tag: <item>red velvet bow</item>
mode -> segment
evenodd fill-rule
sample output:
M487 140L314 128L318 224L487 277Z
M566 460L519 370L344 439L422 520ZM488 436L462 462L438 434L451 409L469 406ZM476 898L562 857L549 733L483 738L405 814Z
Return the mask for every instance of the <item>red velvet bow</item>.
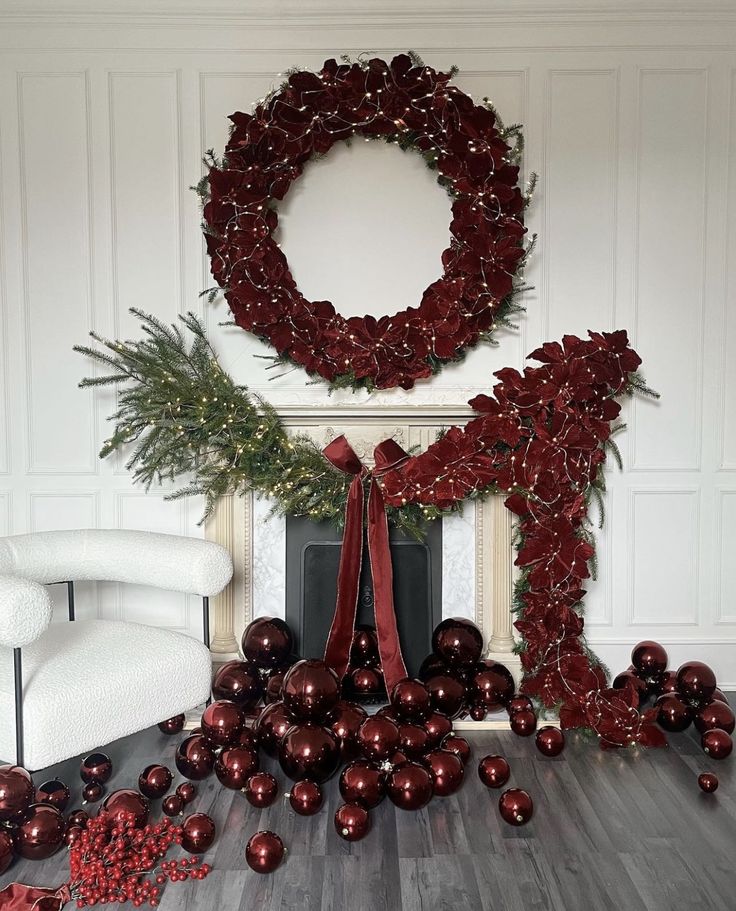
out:
M374 451L375 468L371 471L364 466L344 436L339 436L323 450L324 456L338 469L354 476L348 493L338 578L336 607L325 650L324 660L342 679L347 671L356 617L359 581L361 572L363 548L364 478L371 478L368 505L368 548L373 586L376 630L383 675L389 693L397 682L407 676L399 640L393 598L393 578L387 521L383 493L375 478L405 462L409 455L393 440L388 439L377 445Z
M0 890L0 910L5 911L60 911L71 899L70 889L66 884L56 888L42 888L14 882Z

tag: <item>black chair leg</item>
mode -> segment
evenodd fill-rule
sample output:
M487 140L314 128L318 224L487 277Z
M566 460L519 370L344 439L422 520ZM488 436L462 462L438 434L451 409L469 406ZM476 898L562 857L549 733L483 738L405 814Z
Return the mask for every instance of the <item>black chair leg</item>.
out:
M75 608L74 585L73 581L67 581L68 597L68 612L70 621L75 621Z
M21 648L14 648L14 668L16 731L16 762L18 766L23 766L24 762L23 714L23 689Z
M203 639L204 643L209 650L210 647L210 627L209 604L209 597L203 597ZM211 695L207 700L206 704L209 705L211 702Z

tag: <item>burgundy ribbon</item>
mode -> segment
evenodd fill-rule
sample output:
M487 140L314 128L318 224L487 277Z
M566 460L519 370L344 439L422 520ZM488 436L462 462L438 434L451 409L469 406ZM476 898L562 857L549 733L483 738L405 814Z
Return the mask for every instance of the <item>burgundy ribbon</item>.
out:
M382 490L376 478L406 461L409 456L394 440L387 439L376 446L374 452L374 470L370 470L363 465L345 437L340 435L323 450L323 455L338 469L353 476L347 499L344 531L338 575L336 607L325 650L324 660L342 679L347 671L356 618L363 549L364 492L363 479L370 478L367 516L368 548L373 586L376 630L383 675L389 693L397 682L407 676L399 640L393 597L393 577L386 512Z
M0 890L0 910L5 911L60 911L71 899L70 887L66 884L56 888L42 888L14 882Z

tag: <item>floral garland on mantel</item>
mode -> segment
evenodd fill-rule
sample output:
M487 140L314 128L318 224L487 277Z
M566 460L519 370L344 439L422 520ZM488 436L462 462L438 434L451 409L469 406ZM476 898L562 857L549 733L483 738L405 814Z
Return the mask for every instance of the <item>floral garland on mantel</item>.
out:
M634 689L608 689L605 671L584 644L582 601L594 550L588 515L590 502L604 491L603 467L608 448L618 454L611 437L619 429L620 395L649 391L636 371L642 361L629 345L625 330L611 333L589 333L588 341L566 335L561 343L547 343L530 355L542 366L499 370L493 396L479 395L469 403L480 415L463 428L453 427L435 443L380 479L391 522L408 532L420 535L424 522L461 508L462 500L503 493L507 507L519 517L516 564L522 569L515 598L524 672L522 691L559 710L563 728L592 727L603 746L664 745L664 734L654 723L655 709L640 714ZM350 478L330 465L309 438L289 436L274 409L235 383L221 368L196 316L181 318L194 337L191 347L177 326L170 327L135 310L147 335L142 341L112 342L93 335L107 350L75 348L104 365L110 374L82 380L82 387L121 383L114 432L101 451L101 458L135 443L127 465L146 486L190 473L194 481L172 497L203 493L209 510L221 495L247 489L273 499L279 512L341 522Z
M276 347L279 361L296 363L336 387L369 388L413 387L415 381L438 372L445 363L460 360L468 348L491 339L493 330L517 309L513 299L525 289L518 279L532 247L524 247L523 212L533 188L533 177L525 195L518 186L522 136L518 124L505 129L489 102L478 105L450 81L455 72L441 73L425 65L415 54L399 54L388 63L379 58L325 62L320 72L291 70L282 86L257 104L252 114L236 113L230 117L233 128L221 163L209 152L209 171L198 187L203 203L203 220L213 276L223 290L236 323ZM275 203L283 198L310 158L327 154L335 143L355 136L382 140L419 152L452 199L451 244L442 254L443 275L426 289L419 304L387 317L342 317L329 301L308 301L298 289L274 234L279 224Z

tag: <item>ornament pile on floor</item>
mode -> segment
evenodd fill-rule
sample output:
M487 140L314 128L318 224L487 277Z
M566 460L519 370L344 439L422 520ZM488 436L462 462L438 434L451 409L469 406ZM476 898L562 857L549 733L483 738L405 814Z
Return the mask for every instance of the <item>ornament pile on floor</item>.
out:
M156 906L166 884L206 878L211 867L198 856L212 847L217 834L214 821L205 813L184 814L198 792L196 782L214 774L224 787L241 791L253 807L265 808L275 802L281 788L275 776L261 769L261 751L277 760L291 787L285 796L294 812L309 817L323 809L323 783L340 770L339 789L344 802L333 815L336 832L347 841L358 841L371 831L371 811L386 797L402 810L417 811L433 799L451 795L462 785L471 755L470 743L453 730L453 720L467 715L480 720L489 712L506 709L515 734L534 737L541 755L555 757L564 750L565 733L554 725L538 726L533 701L516 692L510 671L499 663L481 659L482 635L470 620L445 620L433 631L433 652L422 664L417 679L404 679L393 688L388 703L370 715L358 701L344 700L338 676L322 660L295 657L291 632L282 619L258 618L247 627L242 640L243 658L220 667L213 682L214 701L202 713L201 726L186 735L175 751L175 767L186 780L171 791L175 776L164 764L150 764L140 772L136 787L104 791L114 772L109 756L98 751L80 763L85 808L65 814L71 789L57 778L35 787L29 772L17 766L0 766L0 875L8 870L15 856L43 860L68 845L71 878L59 887L44 889L12 883L0 892L0 904L56 911L72 900L79 908L112 902ZM631 666L616 677L612 685L625 703L638 710L651 698L657 701L645 713L666 732L682 732L692 723L701 734L704 753L716 761L730 756L736 719L710 668L701 662L686 662L677 671L667 670L667 652L657 642L645 641L634 647ZM375 701L381 694L381 668L374 630L361 626L355 633L346 688L357 700ZM244 859L255 872L271 873L281 864L287 849L277 833L260 831L248 841ZM503 821L523 826L533 816L533 798L520 787L502 790L497 804ZM482 756L476 768L481 782L489 789L504 789L512 770L504 756ZM183 715L161 722L159 729L168 736L182 733L186 721ZM719 787L714 773L702 771L696 781L710 795ZM161 800L162 820L150 823L151 801ZM175 860L164 859L173 847L181 847L189 855ZM357 685L369 669L376 675L366 687ZM90 806L102 800L95 815Z

